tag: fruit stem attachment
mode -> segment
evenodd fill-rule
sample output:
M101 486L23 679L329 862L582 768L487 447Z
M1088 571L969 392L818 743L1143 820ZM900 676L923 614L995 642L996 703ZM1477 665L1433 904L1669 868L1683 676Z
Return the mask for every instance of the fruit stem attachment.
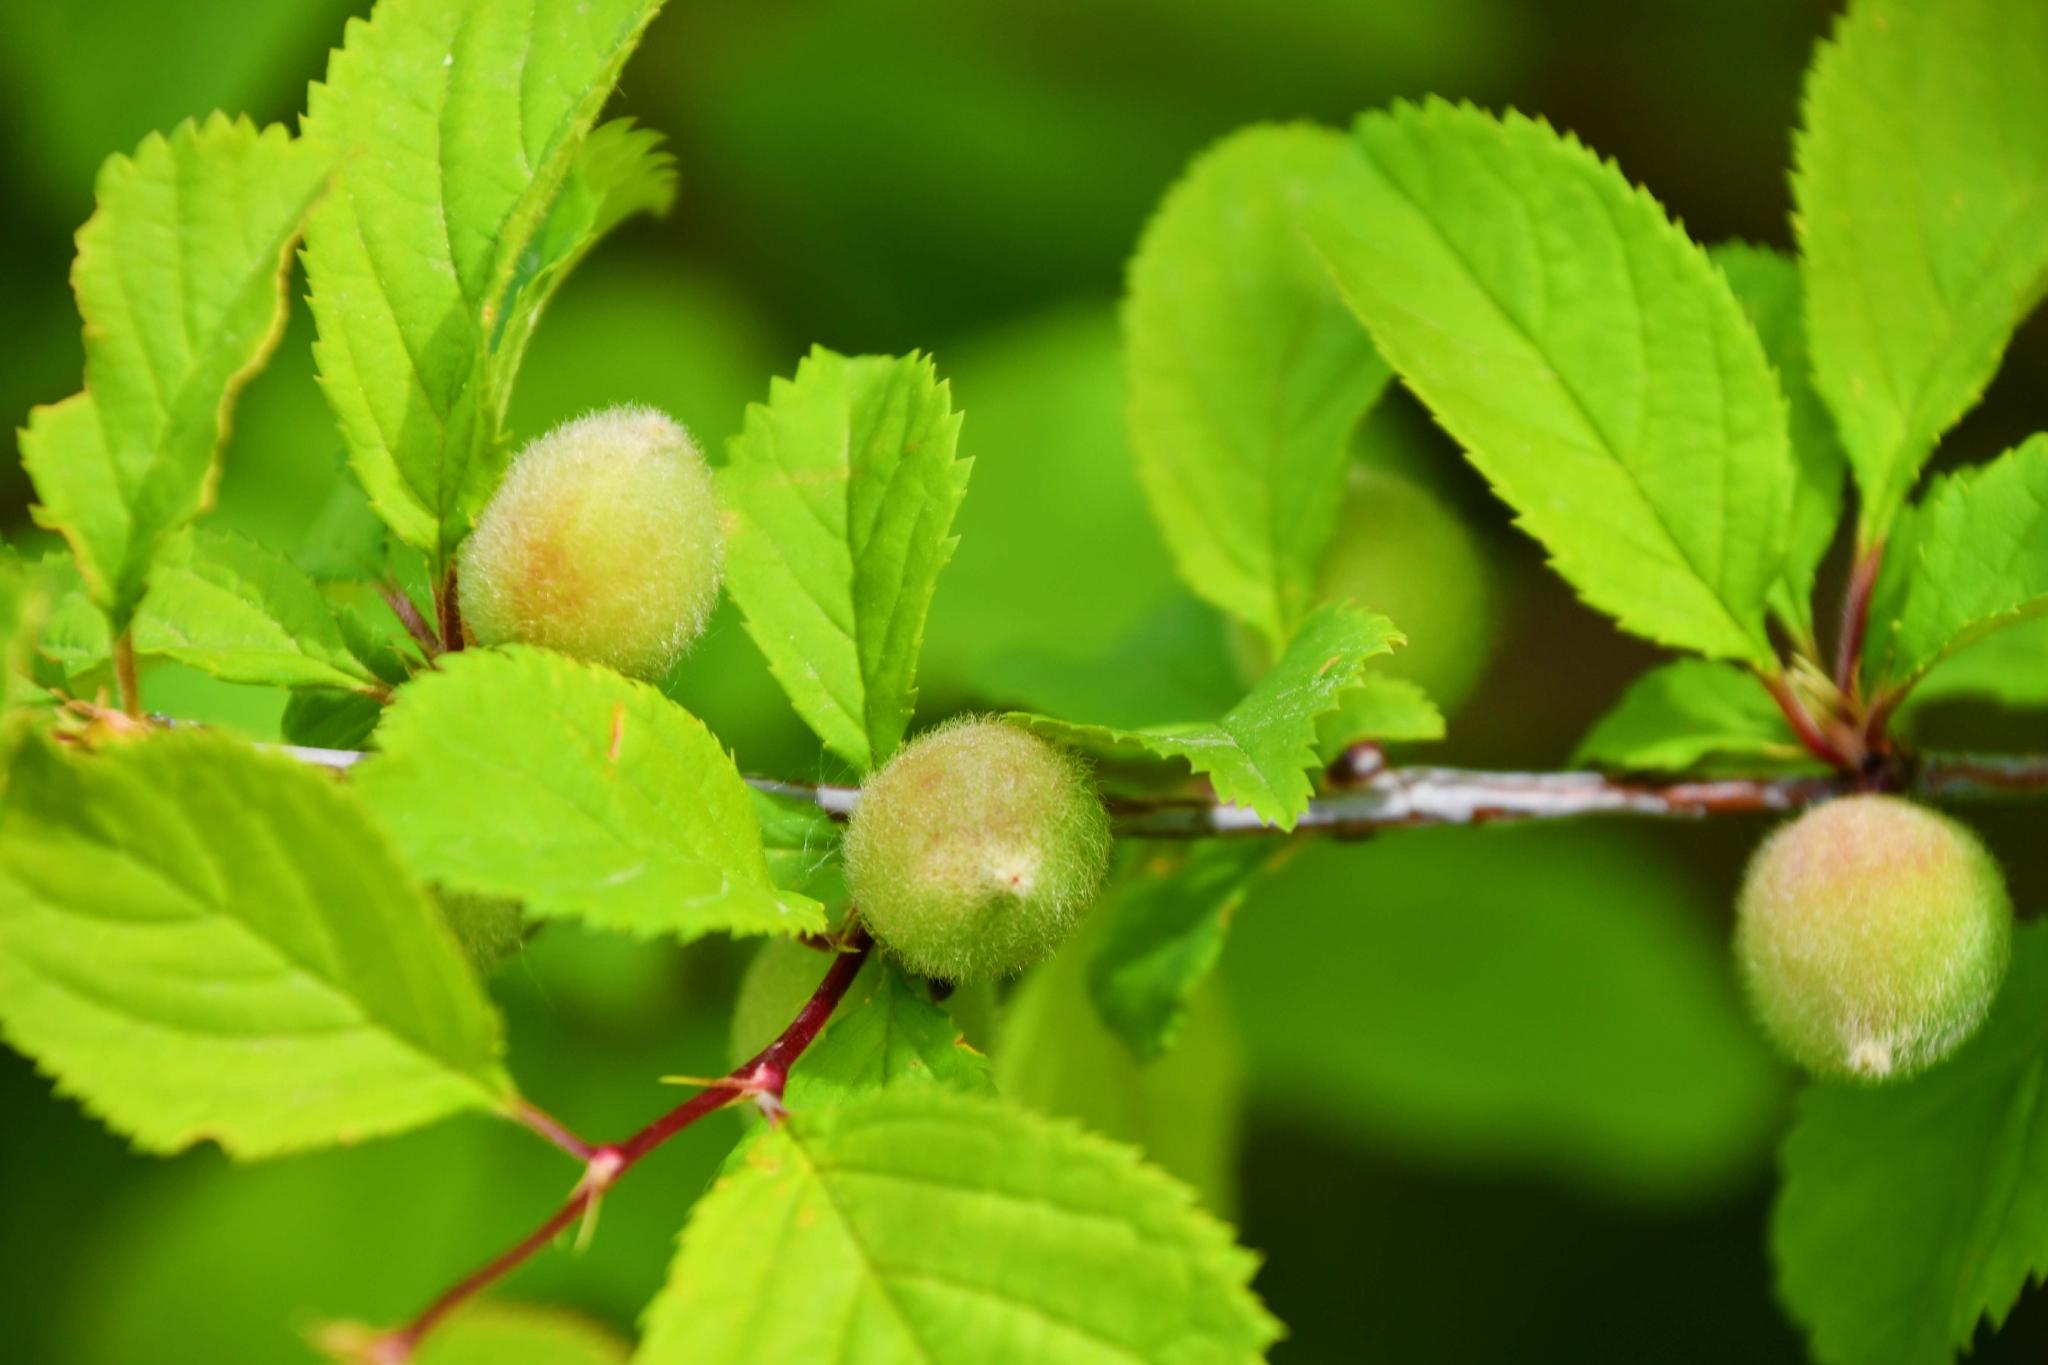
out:
M789 1069L816 1038L858 974L872 948L868 936L856 921L849 920L836 960L795 1018L775 1040L712 1087L707 1087L622 1142L592 1147L569 1135L583 1149L586 1171L566 1203L529 1235L446 1291L404 1327L381 1335L355 1354L363 1365L401 1365L410 1360L424 1338L458 1307L524 1263L593 1210L601 1198L630 1168L669 1139L707 1115L743 1097L753 1097L773 1119L778 1112ZM532 1128L539 1110L512 1115Z
M139 721L144 718L140 693L138 671L131 630L123 630L113 642L112 653L119 703L122 711L129 719Z

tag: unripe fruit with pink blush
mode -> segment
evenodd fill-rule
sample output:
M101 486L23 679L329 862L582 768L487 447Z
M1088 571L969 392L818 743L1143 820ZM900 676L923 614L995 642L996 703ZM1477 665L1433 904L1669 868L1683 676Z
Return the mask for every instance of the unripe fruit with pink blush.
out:
M649 681L662 677L700 633L715 606L722 567L720 516L711 471L683 428L650 407L618 407L574 420L533 441L518 454L460 554L460 602L464 621L478 644L536 644Z
M1794 1060L1813 1072L1875 1082L1915 1074L1949 1056L1982 1023L2003 977L2010 953L2012 907L2000 869L1973 832L1944 815L1896 797L1857 794L1818 806L1776 831L1758 850L1747 871L1737 905L1736 952L1749 997L1767 1030Z
M912 742L865 782L844 841L849 891L875 941L917 974L951 980L1014 974L1052 954L1094 896L1107 867L1110 842L1108 820L1087 769L1074 756L1019 728L991 719L968 719L947 725Z

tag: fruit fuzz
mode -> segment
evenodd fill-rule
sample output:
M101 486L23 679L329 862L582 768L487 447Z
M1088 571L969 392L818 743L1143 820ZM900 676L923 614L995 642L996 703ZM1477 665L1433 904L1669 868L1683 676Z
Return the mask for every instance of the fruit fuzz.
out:
M1737 903L1736 951L1750 999L1768 1031L1793 1059L1813 1072L1875 1081L1914 1074L1945 1058L1981 1024L2004 974L2010 950L2012 909L2001 871L1971 830L1938 813L1896 797L1857 794L1815 808L1773 833L1752 859Z
M716 603L722 557L719 512L711 473L684 429L651 407L618 407L576 419L535 440L519 453L461 552L460 603L465 623L479 644L523 643L544 646L642 679L659 680L702 630Z
M1074 757L1021 729L991 719L970 718L948 724L908 745L865 783L844 841L849 890L875 940L917 974L951 980L1013 974L1051 955L1092 899L1106 869L1110 840L1107 816L1086 770Z

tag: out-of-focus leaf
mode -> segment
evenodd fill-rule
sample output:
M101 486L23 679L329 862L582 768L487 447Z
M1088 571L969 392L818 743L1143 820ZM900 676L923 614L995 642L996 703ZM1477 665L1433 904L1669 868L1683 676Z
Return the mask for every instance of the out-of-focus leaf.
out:
M2010 974L1984 1028L1948 1062L1910 1081L1878 1088L1816 1082L1803 1095L1782 1156L1784 1179L1771 1233L1784 1300L1811 1331L1814 1356L1833 1365L1945 1365L1974 1342L1981 1320L2000 1325L2021 1293L2048 1268L2048 1132L2039 1103L2040 1076L2048 1051L2048 930L2032 925L2018 930Z
M382 702L358 692L318 687L295 689L286 704L280 724L281 737L287 744L338 750L359 750L367 747L384 711Z
M496 1109L511 1099L498 1018L434 906L408 877L357 801L328 775L215 734L183 732L121 746L103 755L70 760L39 740L17 752L0 821L0 862L12 890L0 914L0 1029L90 1109L146 1150L169 1153L210 1137L238 1156L267 1156L405 1130L465 1109Z
M1245 1040L1256 1099L1275 1110L1437 1164L1558 1176L1592 1189L1633 1199L1685 1199L1724 1189L1755 1172L1780 1116L1781 1074L1749 1023L1689 879L1616 827L1527 825L1405 830L1360 845L1314 844L1254 887L1234 922L1222 969Z
M1091 913L1108 921L1088 966L1089 991L1099 1017L1144 1063L1154 1062L1174 1046L1189 1017L1191 997L1220 959L1228 926L1255 877L1275 860L1282 849L1268 841L1247 839L1180 844L1129 842L1120 850L1118 873Z
M488 1299L471 1304L434 1328L411 1359L417 1365L628 1365L630 1346L609 1330L566 1310Z
M403 688L378 731L379 755L359 768L354 780L422 874L457 890L520 900L535 917L581 917L596 926L643 936L817 932L826 926L818 904L772 883L749 791L718 741L695 718L648 686L540 649L513 647L443 656L438 669Z
M1814 637L1811 601L1816 571L1831 543L1841 516L1846 466L1832 416L1813 388L1805 332L1803 300L1798 263L1776 250L1730 241L1710 251L1756 331L1787 399L1791 449L1798 469L1784 578L1771 590L1770 605L1777 616L1809 641Z
M1183 577L1199 595L1259 631L1277 655L1313 606L1315 581L1341 502L1351 429L1386 384L1390 371L1340 297L1301 230L1300 211L1345 148L1341 133L1299 123L1240 130L1203 153L1161 203L1132 260L1123 317L1130 389L1130 433L1148 497Z
M350 651L331 610L311 581L290 561L240 537L195 528L166 542L151 576L149 592L135 616L134 635L137 653L165 656L199 668L225 681L286 687L323 686L370 692L383 690L381 681Z
M796 1114L749 1150L744 1166L720 1180L691 1215L666 1287L650 1308L637 1361L647 1365L755 1362L795 1365L846 1361L850 1351L879 1360L981 1362L1093 1357L1143 1362L1256 1361L1280 1330L1246 1286L1256 1259L1231 1243L1227 1229L1194 1207L1191 1191L1135 1160L1135 1153L1060 1123L937 1087L895 1088L853 1105ZM807 1313L777 1312L791 1279L807 1286Z
M1107 726L1070 723L1043 716L1013 713L1011 719L1052 740L1111 754L1145 754L1186 761L1195 773L1208 776L1220 798L1249 807L1263 819L1290 831L1313 794L1306 771L1319 765L1315 729L1317 718L1337 708L1341 695L1354 684L1366 659L1389 652L1401 638L1388 620L1339 602L1318 609L1304 621L1286 653L1243 700L1219 721L1125 730Z
M730 463L719 472L719 489L731 516L727 555L728 589L747 616L747 628L799 712L832 750L862 773L886 760L901 741L916 699L915 672L928 609L939 572L952 552L951 521L966 488L970 463L953 458L961 423L930 361L919 356L844 358L819 346L800 364L794 381L773 380L769 403L749 406L745 428L729 445Z
M1573 764L1594 764L1617 770L1683 772L1714 760L1725 765L1770 767L1807 762L1806 754L1783 713L1753 674L1734 666L1700 660L1678 660L1653 669L1637 678L1616 705L1600 718L1581 741L1571 760Z
M1026 975L1005 1005L994 1055L997 1089L1004 1097L1051 1115L1076 1119L1103 1136L1139 1145L1151 1160L1195 1188L1210 1211L1227 1218L1237 1210L1245 1083L1243 1052L1219 978L1212 976L1195 985L1188 996L1186 1017L1172 1048L1150 1064L1141 1063L1128 1045L1105 1025L1090 996L1090 968L1112 928L1106 916L1092 913L1058 954Z
M1796 138L1794 178L1815 386L1831 407L1861 493L1860 538L1867 544L1883 536L1942 434L1976 401L1995 372L2012 331L2039 299L2048 265L2048 9L1993 0L1857 0L1819 52L1804 93L1805 126Z
M1019 687L1020 674L1042 659L1055 668L1071 660L1091 661L1123 642L1164 601L1185 596L1146 504L1126 435L1123 355L1115 318L1110 308L1069 306L950 345L946 356L950 390L964 413L960 453L974 460L973 496L963 502L954 524L960 543L931 606L919 675L934 699L966 693L983 702L1021 702L1059 714L1108 714L1098 708L1043 704ZM1149 716L1145 722L1216 715L1236 698L1235 683L1214 711Z
M1784 571L1795 481L1784 400L1758 338L1721 274L1653 200L1583 146L1539 122L1435 102L1362 116L1345 155L1306 214L1308 231L1383 353L1550 553L1555 566L1587 601L1649 639L1715 656L1768 664L1775 658L1765 627L1765 598Z
M1980 700L2015 708L2048 707L2048 619L2036 617L1999 629L1965 646L1933 667L1902 706L1902 715L1939 701Z
M235 397L267 360L283 329L291 251L309 205L324 185L328 161L320 151L276 126L266 130L216 114L202 125L185 122L170 137L147 137L132 157L110 157L97 182L98 209L81 231L73 279L85 325L87 392L32 413L21 443L24 463L36 485L38 523L65 534L96 603L124 631L142 594L159 542L209 506Z

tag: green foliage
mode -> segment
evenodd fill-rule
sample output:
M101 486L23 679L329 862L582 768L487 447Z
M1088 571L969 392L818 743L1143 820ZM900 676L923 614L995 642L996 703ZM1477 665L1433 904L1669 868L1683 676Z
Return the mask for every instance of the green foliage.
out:
M407 687L378 731L379 755L361 766L356 782L421 873L456 890L520 900L537 918L580 917L597 926L641 936L819 932L826 922L816 902L772 883L751 798L729 758L700 722L644 684L537 649L514 647L444 656L440 670Z
M1316 719L1336 709L1367 659L1390 652L1402 638L1387 620L1342 603L1321 607L1304 621L1286 652L1249 694L1219 721L1132 729L1070 723L1032 714L1011 717L1047 738L1108 754L1143 754L1186 761L1195 773L1208 776L1220 798L1248 807L1263 820L1291 830L1313 794L1305 771L1320 765L1315 745Z
M2039 708L2048 704L2048 618L2034 617L1998 629L1966 645L1935 665L1914 689L1902 709L1902 718L1918 708L1944 701L1981 700L2012 708Z
M904 736L915 701L915 667L937 575L953 550L948 528L965 492L970 464L953 458L961 423L931 363L918 356L844 358L818 346L799 366L794 381L773 380L769 403L750 406L744 431L732 440L718 486L733 519L726 550L730 592L746 614L749 631L799 712L830 749L862 773L886 761Z
M497 1108L511 1099L497 1017L430 899L410 880L357 802L325 774L211 734L173 734L73 759L38 740L17 751L0 820L0 864L11 890L0 916L0 1023L10 1044L37 1058L61 1086L146 1150L168 1153L209 1138L239 1156L264 1156L396 1132L466 1109Z
M73 281L86 326L86 392L32 413L21 449L39 499L37 522L65 534L95 603L124 631L145 590L150 564L161 540L210 505L236 395L267 360L283 329L291 252L309 204L324 185L328 162L322 153L275 127L265 130L217 115L202 125L185 122L168 138L152 134L130 157L112 156L99 174L96 212L81 231Z
M339 164L332 188L306 225L306 257L323 387L340 420L355 471L387 524L438 567L447 561L496 485L508 454L503 418L521 356L544 303L577 258L628 209L665 204L670 171L645 137L622 128L597 136L591 129L659 0L545 1L507 6L482 0L384 0L369 21L351 21L347 41L309 97L305 136Z
M1386 384L1390 372L1339 297L1301 233L1300 212L1343 148L1340 135L1308 124L1243 129L1205 152L1166 196L1131 261L1124 315L1132 440L1144 486L1183 577L1201 596L1258 631L1276 655L1312 608L1315 577L1335 527L1351 429Z
M2048 1050L2048 930L2032 925L2016 932L2012 970L1984 1029L1948 1063L1902 1085L1879 1088L1824 1083L1806 1090L1782 1153L1783 1185L1773 1222L1772 1243L1789 1309L1812 1331L1815 1356L1829 1365L1945 1365L1976 1339L1980 1320L1999 1325L2024 1289L2048 1270L2048 1141L2038 1100L2041 1067Z
M200 668L224 681L287 687L324 687L380 693L385 685L349 649L339 625L316 586L292 562L241 537L195 528L165 542L134 624L135 647L139 653L161 655Z
M1361 117L1349 147L1307 213L1307 229L1351 303L1401 377L1432 409L1584 598L1637 634L1713 656L1767 664L1774 658L1764 627L1765 598L1784 570L1794 479L1784 399L1759 342L1723 277L1650 198L1575 141L1518 115L1504 120L1434 101Z
M1072 1355L1154 1362L1250 1362L1278 1335L1278 1328L1244 1287L1256 1262L1231 1244L1224 1228L1194 1208L1191 1192L1116 1148L1068 1126L934 1087L895 1089L846 1107L796 1115L748 1151L746 1161L699 1202L681 1241L668 1286L649 1309L638 1362L759 1362L794 1365L864 1358L1003 1363ZM789 1284L807 1285L806 1312L782 1312Z
M2037 435L1987 465L1958 471L1935 482L1889 550L1876 603L1899 605L1897 618L1873 615L1871 637L1885 646L1872 663L1879 676L1909 687L1945 657L1987 633L2048 607L2048 435Z
M1797 469L1787 556L1782 582L1772 589L1768 600L1773 613L1804 641L1813 640L1812 599L1816 572L1834 537L1842 508L1845 462L1831 416L1812 386L1805 329L1804 302L1798 263L1775 250L1732 241L1710 251L1756 331L1787 399L1790 443Z
M1117 876L1095 914L1108 922L1087 970L1090 995L1102 1019L1142 1062L1152 1062L1173 1047L1188 1019L1191 997L1220 959L1228 926L1257 875L1275 861L1279 851L1267 840L1240 840L1183 846L1130 842L1122 851Z
M2038 300L2048 263L2048 84L2048 12L1993 0L1857 0L1814 62L1805 93L1805 125L1796 140L1794 177L1815 385L1832 409L1862 496L1859 541L1866 546L1882 540L1939 438L1981 396L2014 329Z
M1806 763L1808 758L1780 708L1752 674L1730 665L1700 660L1676 660L1641 675L1581 741L1572 758L1574 764L1594 764L1621 771L1679 772L1706 765L1741 771Z

